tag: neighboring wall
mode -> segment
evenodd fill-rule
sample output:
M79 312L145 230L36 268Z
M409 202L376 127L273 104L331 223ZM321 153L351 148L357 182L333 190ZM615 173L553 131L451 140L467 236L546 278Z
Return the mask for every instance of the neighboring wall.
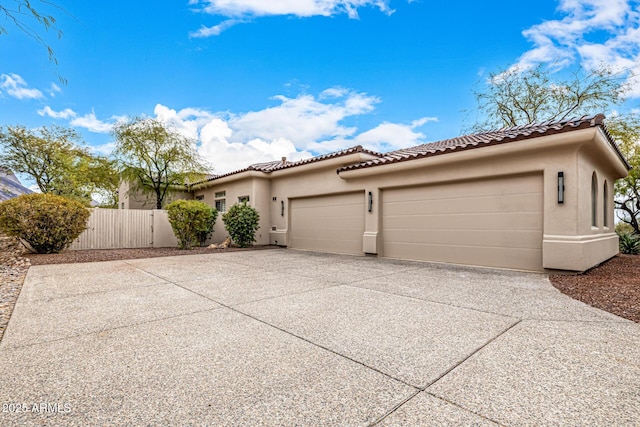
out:
M118 209L145 209L147 210L156 209L156 200L155 193L147 193L139 190L137 191L132 190L129 183L121 181L118 192ZM186 191L170 192L165 198L164 205L165 206L175 200L186 199L186 200L193 199L193 195L189 192Z

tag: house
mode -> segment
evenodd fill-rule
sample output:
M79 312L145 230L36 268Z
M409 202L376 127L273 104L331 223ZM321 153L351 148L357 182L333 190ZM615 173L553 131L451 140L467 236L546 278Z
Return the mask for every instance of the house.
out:
M604 125L604 116L600 115L529 125L458 137L382 154L357 147L297 162L280 161L256 164L234 172L213 177L189 186L189 197L201 200L223 212L234 203L246 201L258 210L261 216L257 239L259 245L274 244L292 248L359 255L370 254L385 257L536 271L551 269L583 271L606 260L618 253L618 238L614 231L614 181L627 175L629 166ZM226 234L220 219L213 234L221 239Z
M0 166L0 202L25 194L29 194L33 192L26 187L22 185L18 178L17 178L13 172L5 167Z

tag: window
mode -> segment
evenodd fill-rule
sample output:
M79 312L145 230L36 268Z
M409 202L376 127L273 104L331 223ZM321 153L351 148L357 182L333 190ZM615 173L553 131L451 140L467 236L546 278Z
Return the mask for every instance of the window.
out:
M242 203L246 202L249 203L250 199L250 197L248 196L242 196L238 197L238 203Z
M226 191L223 191L219 192L215 192L214 199L215 197L215 209L219 212L226 212Z
M199 195L194 198L199 201L205 200L204 199L204 195Z
M597 227L597 186L598 188L597 181L597 176L594 171L592 175L591 192L591 224L593 227Z
M605 179L603 190L603 224L604 228L609 226L608 219L608 189L607 182Z

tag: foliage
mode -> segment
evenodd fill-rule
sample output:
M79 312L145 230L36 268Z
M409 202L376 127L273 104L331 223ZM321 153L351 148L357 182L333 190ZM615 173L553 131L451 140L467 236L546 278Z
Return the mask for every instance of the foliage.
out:
M62 37L63 32L56 27L56 18L50 14L43 12L39 5L38 9L33 6L34 0L5 0L0 3L0 16L4 16L5 20L10 22L21 31L46 48L49 60L56 65L58 64L53 48L45 42L40 32L33 28L31 23L36 24L47 32L51 30L56 35L58 39ZM47 6L56 8L59 11L64 11L62 8L46 0L40 0L42 8ZM8 34L8 29L4 26L0 25L0 35ZM66 79L59 76L60 83L66 84Z
M531 124L551 120L559 120L606 110L608 106L620 103L628 88L623 81L623 76L604 67L591 71L577 70L569 80L552 80L551 72L541 65L535 68L502 70L496 73L491 73L485 87L475 93L481 119L473 126L476 131Z
M628 233L624 233L619 236L619 244L620 252L624 254L636 255L640 254L640 237Z
M0 130L0 163L14 172L25 174L34 179L41 192L64 196L81 201L86 204L91 203L93 193L105 194L113 199L117 192L118 178L113 162L105 158L91 154L75 131L57 126L45 127L33 130L20 126L9 126Z
M256 241L255 234L259 227L259 212L245 202L241 204L234 204L223 216L225 227L231 238L239 247L247 247L252 245Z
M195 141L184 136L176 130L165 125L156 119L146 118L136 118L115 126L113 133L116 139L116 148L115 153L122 178L132 184L131 192L140 190L155 195L157 209L161 209L168 194L173 191L181 189L191 182L203 178L208 166L197 152Z
M618 235L627 234L633 234L634 231L632 226L627 223L623 222L620 222L615 225L615 231Z
M179 241L179 247L182 249L192 249L195 244L203 242L202 236L206 237L213 231L213 227L217 218L218 214L217 210L203 202L195 200L178 200L169 204L166 209L168 212L169 221L175 234Z
M640 119L634 115L628 115L624 116L619 116L608 122L607 126L608 130L617 142L620 149L632 168L628 173L627 177L617 181L615 185L616 198L615 199L615 205L618 211L618 217L622 222L627 224L631 227L634 234L640 235Z
M0 229L8 235L19 238L28 243L36 253L58 253L67 247L86 229L90 211L79 202L64 197L48 194L41 194L35 193L17 197L0 203Z

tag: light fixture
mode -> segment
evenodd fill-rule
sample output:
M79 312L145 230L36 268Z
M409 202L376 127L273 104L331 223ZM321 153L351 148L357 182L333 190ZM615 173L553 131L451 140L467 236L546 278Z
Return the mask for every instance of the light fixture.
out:
M564 195L565 187L564 172L558 172L558 204L563 204L564 202Z
M373 204L373 197L372 192L368 192L368 212L372 212Z
M284 216L285 207L284 205L284 201L281 201L281 216L285 217Z

